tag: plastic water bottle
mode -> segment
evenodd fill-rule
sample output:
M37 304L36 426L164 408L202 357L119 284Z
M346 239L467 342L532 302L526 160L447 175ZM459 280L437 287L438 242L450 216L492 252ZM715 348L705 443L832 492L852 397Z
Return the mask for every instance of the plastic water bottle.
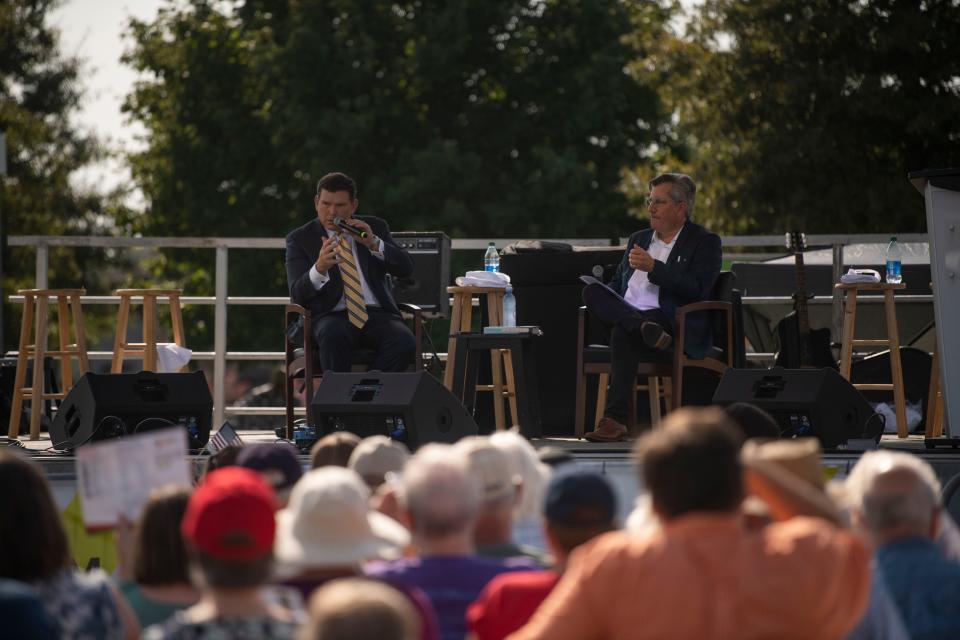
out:
M898 244L896 237L891 237L886 253L886 282L895 284L902 282L902 252Z
M484 263L485 271L492 272L499 272L500 257L494 242L490 242L484 256Z
M503 326L508 327L516 327L516 300L511 286L507 286L505 295L503 299Z

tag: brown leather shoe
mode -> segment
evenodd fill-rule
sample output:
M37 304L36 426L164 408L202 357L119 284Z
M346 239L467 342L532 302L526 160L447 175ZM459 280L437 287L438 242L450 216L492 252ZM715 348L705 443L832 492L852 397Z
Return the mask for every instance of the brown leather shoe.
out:
M626 441L628 438L628 432L626 426L608 417L603 417L598 423L594 431L589 432L584 435L585 439L592 442L615 442Z

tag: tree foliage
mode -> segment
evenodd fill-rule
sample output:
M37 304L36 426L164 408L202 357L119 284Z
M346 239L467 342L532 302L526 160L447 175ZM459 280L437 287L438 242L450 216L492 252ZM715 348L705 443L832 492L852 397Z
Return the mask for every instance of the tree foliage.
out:
M0 4L0 131L6 135L8 177L0 179L0 211L4 235L85 234L96 228L98 215L102 210L102 200L95 194L77 192L68 180L72 172L98 157L99 150L95 139L81 131L71 122L70 117L77 109L81 95L78 85L79 61L58 51L59 33L47 24L48 15L56 3L52 0L8 0ZM72 252L56 259L50 274L51 286L85 286L92 271L87 265L98 258L91 253ZM33 250L14 248L3 255L3 288L6 295L20 288L34 286ZM14 317L19 316L20 308L4 304L4 344L15 349Z
M627 38L637 29L656 34L669 16L653 2L635 6L615 0L573 0L476 2L472 0L253 0L166 5L152 22L131 22L132 47L125 60L142 74L125 107L131 117L147 126L146 149L130 157L134 176L149 203L145 214L124 221L128 229L145 235L280 236L311 218L314 182L328 171L342 170L359 180L361 212L385 216L393 229L440 229L455 237L544 237L622 235L626 198L619 186L623 170L645 160L644 151L660 137L666 119L656 95L624 70L638 52ZM283 266L275 252L231 264L232 294L287 291ZM168 256L155 273L209 292L213 276L194 259Z
M660 50L656 68L670 75L668 98L679 117L679 131L691 149L691 163L704 188L699 213L716 228L732 232L780 232L793 227L818 232L924 231L923 201L906 179L908 170L960 165L960 3L950 0L911 2L899 0L752 0L706 0L692 24L688 40L673 39Z

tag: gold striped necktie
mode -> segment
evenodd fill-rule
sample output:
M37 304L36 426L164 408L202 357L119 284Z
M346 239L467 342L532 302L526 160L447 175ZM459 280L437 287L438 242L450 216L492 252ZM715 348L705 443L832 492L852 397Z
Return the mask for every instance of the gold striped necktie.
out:
M339 265L342 278L346 305L349 320L357 329L362 329L368 318L365 302L363 297L359 272L350 241L346 236L342 234L339 241L340 253Z

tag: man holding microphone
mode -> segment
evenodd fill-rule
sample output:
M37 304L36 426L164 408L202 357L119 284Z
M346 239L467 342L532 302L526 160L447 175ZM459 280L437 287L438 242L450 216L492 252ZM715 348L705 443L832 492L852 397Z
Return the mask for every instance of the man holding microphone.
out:
M374 350L377 354L370 370L402 371L407 369L415 354L415 337L404 322L391 294L387 276L407 277L414 271L412 256L393 242L386 220L371 216L353 217L359 205L356 183L343 173L330 173L319 180L314 201L317 218L289 233L286 239L286 267L291 300L313 312L312 331L323 371L350 372L352 350L359 348Z

